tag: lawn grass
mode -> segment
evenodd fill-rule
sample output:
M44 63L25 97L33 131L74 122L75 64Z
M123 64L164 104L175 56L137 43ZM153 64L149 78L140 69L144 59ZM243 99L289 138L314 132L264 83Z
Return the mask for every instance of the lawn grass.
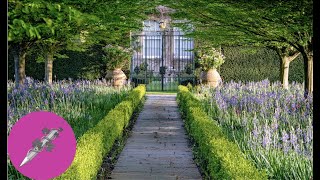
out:
M161 81L152 81L151 83L147 84L146 85L147 91L160 91L162 90L162 86ZM172 81L174 82L164 82L163 86L163 90L168 91L177 91L178 89L178 85L179 85L177 81Z
M177 91L150 91L146 92L147 96L149 94L157 94L172 95L176 95L177 93Z

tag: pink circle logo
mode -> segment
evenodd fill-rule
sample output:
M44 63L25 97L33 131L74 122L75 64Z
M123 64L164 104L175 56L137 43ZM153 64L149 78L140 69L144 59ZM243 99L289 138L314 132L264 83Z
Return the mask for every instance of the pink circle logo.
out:
M18 121L15 124L12 128L8 138L8 154L13 165L17 170L27 177L38 180L47 180L58 176L65 172L71 164L74 158L76 150L76 141L74 133L70 125L61 117L51 112L41 111L40 111L27 114Z

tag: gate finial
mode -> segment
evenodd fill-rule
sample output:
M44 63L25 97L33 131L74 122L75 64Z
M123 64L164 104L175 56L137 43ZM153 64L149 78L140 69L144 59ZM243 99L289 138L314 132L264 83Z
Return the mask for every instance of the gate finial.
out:
M161 13L161 16L163 16L163 14L168 13L174 12L176 10L167 7L165 6L160 5L155 8Z
M156 8L160 13L160 24L159 24L161 29L165 29L166 27L166 21L168 21L164 18L164 14L174 12L174 9L169 8L161 5L157 6Z

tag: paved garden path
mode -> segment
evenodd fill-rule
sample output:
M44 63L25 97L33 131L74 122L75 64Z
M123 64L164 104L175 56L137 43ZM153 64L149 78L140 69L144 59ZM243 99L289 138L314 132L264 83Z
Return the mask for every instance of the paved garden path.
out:
M119 157L118 161L111 175L111 179L135 179L137 180L146 179L201 179L201 176L192 158L193 157L191 149L188 145L189 144L183 122L180 116L176 100L176 95L148 95L143 109L139 115L135 125L132 130L132 133Z

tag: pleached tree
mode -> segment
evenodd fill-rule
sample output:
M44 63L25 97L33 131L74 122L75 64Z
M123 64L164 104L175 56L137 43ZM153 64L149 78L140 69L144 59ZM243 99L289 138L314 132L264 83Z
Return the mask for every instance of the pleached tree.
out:
M265 1L257 0L244 1L226 0L211 0L207 1L201 0L197 1L187 0L179 0L174 2L163 0L164 4L177 10L173 17L176 19L185 19L189 20L188 24L193 24L194 31L190 35L201 40L210 42L217 45L233 45L269 47L273 47L273 49L278 49L279 58L286 62L280 64L285 64L297 57L297 52L300 52L304 60L305 86L306 93L312 93L313 89L313 49L312 44L313 32L312 28L313 14L313 4L311 0L275 1L269 0ZM286 79L285 74L287 73L282 73L282 79ZM186 28L190 27L185 24L180 26Z

